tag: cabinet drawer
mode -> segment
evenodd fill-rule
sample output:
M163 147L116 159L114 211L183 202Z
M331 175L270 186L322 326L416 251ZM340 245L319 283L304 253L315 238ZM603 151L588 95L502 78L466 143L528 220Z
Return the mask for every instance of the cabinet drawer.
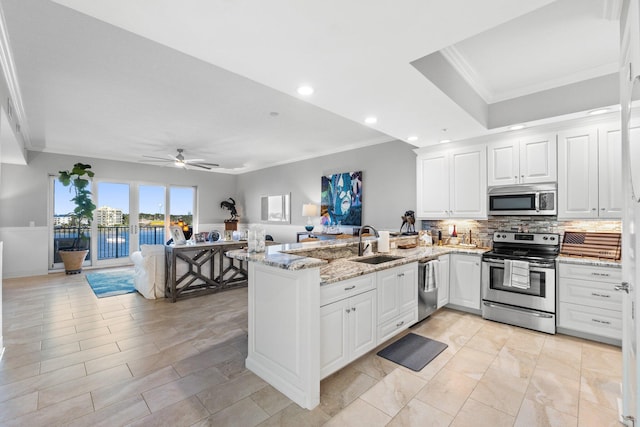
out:
M581 280L561 278L559 282L559 298L561 302L566 302L584 305L611 310L622 311L622 293L614 290L615 283L605 283L589 280Z
M558 322L558 326L582 332L605 337L617 339L622 339L622 313L618 311L604 309L568 303L560 303L560 310Z
M417 307L409 311L401 314L395 318L383 324L378 326L378 338L377 343L379 344L389 339L410 326L417 322L418 318Z
M564 278L594 280L602 282L620 283L622 279L622 273L621 268L608 267L588 266L560 263L559 266L559 277Z
M321 286L320 291L320 307L328 304L375 288L375 273L361 276L327 285Z

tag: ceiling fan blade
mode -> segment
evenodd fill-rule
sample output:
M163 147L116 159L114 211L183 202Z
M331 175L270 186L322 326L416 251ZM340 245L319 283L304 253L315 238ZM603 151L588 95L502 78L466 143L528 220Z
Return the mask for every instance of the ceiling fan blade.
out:
M152 156L143 155L142 157L148 158L149 159L153 159L157 161L170 162L175 160L172 160L164 158Z
M192 163L188 163L187 166L200 168L204 169L209 170L212 168L207 166L206 166L202 164Z
M199 163L204 161L206 159L185 159L184 162L187 163Z
M218 167L221 165L214 163L202 162L198 162L199 165L202 165L212 167Z

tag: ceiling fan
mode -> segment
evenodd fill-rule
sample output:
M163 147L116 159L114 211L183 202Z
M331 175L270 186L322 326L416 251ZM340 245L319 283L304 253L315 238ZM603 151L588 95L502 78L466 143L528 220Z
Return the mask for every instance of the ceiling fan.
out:
M185 159L184 154L183 156L184 149L178 148L177 150L178 154L176 156L168 154L168 158L157 157L151 156L142 156L151 160L143 160L143 162L156 163L164 163L168 164L173 163L177 167L181 167L185 169L188 167L194 167L209 170L215 167L219 167L219 164L211 163L204 162L204 159Z

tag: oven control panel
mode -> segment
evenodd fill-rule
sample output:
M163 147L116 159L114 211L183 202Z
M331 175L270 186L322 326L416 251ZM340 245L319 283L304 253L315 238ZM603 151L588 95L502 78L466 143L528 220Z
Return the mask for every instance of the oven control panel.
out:
M493 239L494 242L534 244L543 245L560 246L560 239L558 234L552 233L529 233L506 231L498 231L494 232Z

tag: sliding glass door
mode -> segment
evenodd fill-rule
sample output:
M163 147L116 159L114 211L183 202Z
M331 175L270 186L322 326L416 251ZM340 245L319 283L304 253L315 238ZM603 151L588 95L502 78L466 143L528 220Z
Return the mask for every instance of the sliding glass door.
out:
M132 185L128 183L120 183L100 181L96 183L94 194L97 208L94 213L93 229L97 232L93 243L96 245L95 256L96 265L118 265L128 263L130 253L135 249L137 241L137 231L135 217L137 212L133 212L133 222L130 209L133 193L131 189Z
M196 187L168 186L127 182L93 181L92 193L97 207L91 228L86 227L85 235L89 237L83 244L91 250L83 266L114 266L130 264L130 254L139 249L141 244L165 244L169 238L169 226L180 221L185 225L185 234L189 235L193 231L196 194ZM68 188L63 187L55 177L51 177L51 209L52 219L50 254L50 269L64 268L57 251L71 245L77 230L71 222L69 214L73 209Z

